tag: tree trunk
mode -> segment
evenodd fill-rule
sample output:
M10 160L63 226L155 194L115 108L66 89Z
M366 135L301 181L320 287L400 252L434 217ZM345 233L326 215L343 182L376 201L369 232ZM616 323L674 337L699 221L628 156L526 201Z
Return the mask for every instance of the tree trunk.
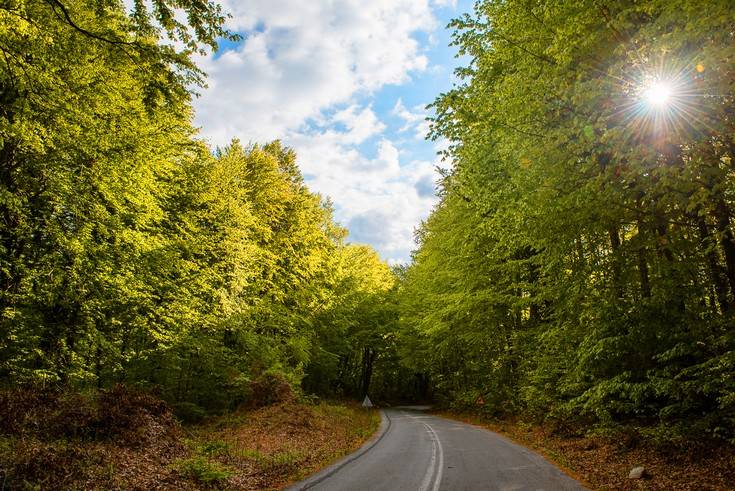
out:
M617 226L611 226L608 230L612 254L612 276L613 288L616 298L620 299L624 298L624 293L621 281L621 271L619 253L621 243Z
M638 259L638 265L640 280L641 289L641 293L643 298L651 298L651 290L649 276L648 266L645 251L642 245L637 251Z
M720 236L720 244L724 253L726 264L726 274L732 291L735 292L735 240L732 233L730 225L730 213L727 205L722 198L717 198L713 213L716 221L716 226Z
M729 311L728 292L728 287L724 277L724 273L714 250L712 249L713 241L704 217L698 214L696 218L697 226L700 238L707 251L706 255L711 279L718 305L723 313Z
M369 388L372 376L374 362L376 354L375 350L365 346L363 353L362 388L361 386L362 397L368 395Z

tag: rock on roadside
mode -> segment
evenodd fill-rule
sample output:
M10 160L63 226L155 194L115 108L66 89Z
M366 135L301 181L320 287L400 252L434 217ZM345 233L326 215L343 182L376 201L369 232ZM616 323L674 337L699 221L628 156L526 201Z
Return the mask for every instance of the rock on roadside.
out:
M640 466L632 469L629 474L628 478L631 479L639 479L643 478L646 474L646 470L645 467Z

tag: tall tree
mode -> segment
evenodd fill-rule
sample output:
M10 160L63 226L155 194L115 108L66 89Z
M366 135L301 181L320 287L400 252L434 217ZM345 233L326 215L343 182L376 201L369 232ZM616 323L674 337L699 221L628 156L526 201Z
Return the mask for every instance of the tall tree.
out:
M728 274L732 233L730 164L732 160L732 65L722 62L733 56L730 8L725 1L697 2L682 0L671 2L526 2L478 1L475 13L454 21L456 43L472 62L457 72L465 82L435 101L434 137L449 138L452 169L443 186L442 203L421 230L418 250L404 287L404 325L424 341L424 363L444 395L460 403L474 403L479 393L491 410L523 409L543 414L592 417L604 423L640 416L666 422L684 422L690 414L711 414L705 425L710 429L732 417L732 385L719 375L732 366L732 289ZM450 351L436 364L428 348L435 344L456 345L455 352L476 352L479 366L463 363ZM658 108L645 101L645 92L658 83L671 83L672 105ZM446 377L459 381L441 386Z

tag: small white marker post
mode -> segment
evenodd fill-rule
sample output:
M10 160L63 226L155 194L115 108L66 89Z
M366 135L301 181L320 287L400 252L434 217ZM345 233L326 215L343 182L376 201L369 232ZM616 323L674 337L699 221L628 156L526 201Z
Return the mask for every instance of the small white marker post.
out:
M367 395L366 395L362 403L362 407L367 408L372 408L373 406L372 402L371 401Z

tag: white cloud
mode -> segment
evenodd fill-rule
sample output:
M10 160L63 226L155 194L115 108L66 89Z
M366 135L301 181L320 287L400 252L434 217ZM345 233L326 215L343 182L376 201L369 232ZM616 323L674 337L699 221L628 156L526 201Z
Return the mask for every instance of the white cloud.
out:
M372 244L379 250L385 259L394 262L406 261L413 246L413 230L419 222L427 216L437 199L433 191L437 176L435 172L436 162L422 161L405 162L399 150L392 141L383 137L375 144L375 156L370 158L344 142L355 139L349 132L314 131L291 136L294 146L299 149L299 163L312 189L332 197L336 205L336 218L350 229L349 241Z
M358 144L362 143L367 139L383 132L385 126L377 117L371 108L368 107L360 109L355 103L347 108L335 113L330 120L335 123L341 123L346 127L346 131L341 133L341 144Z
M431 191L435 179L433 162L407 162L368 101L371 95L387 84L406 84L412 75L427 70L428 62L425 51L414 36L420 32L430 35L439 25L433 14L433 7L453 5L453 0L338 0L328 1L278 0L224 0L223 7L233 15L228 28L246 35L242 43L219 54L198 59L198 63L209 75L209 86L195 102L196 124L202 127L202 135L214 145L223 145L236 137L244 141L266 141L278 138L297 150L299 163L310 187L332 198L337 208L337 218L351 230L351 241L372 243L390 262L405 261L413 244L413 228L426 216L436 200ZM405 121L404 129L423 139L427 127L424 110L419 106L408 110L399 99L393 112Z
M196 122L202 126L204 136L219 146L237 135L243 139L267 140L282 137L285 131L296 128L308 119L318 117L323 109L350 102L355 94L373 91L387 84L398 84L408 81L411 73L425 70L429 62L413 35L420 31L429 32L438 26L427 0L337 0L329 2L294 0L226 0L222 6L233 15L228 24L231 29L243 33L246 37L238 47L224 52L220 57L203 57L198 62L209 75L210 87L196 103Z
M425 139L429 132L431 123L425 119L428 115L424 105L417 105L411 110L407 109L400 98L399 98L396 103L391 113L400 118L404 121L404 125L400 130L400 132L412 131L416 139Z

